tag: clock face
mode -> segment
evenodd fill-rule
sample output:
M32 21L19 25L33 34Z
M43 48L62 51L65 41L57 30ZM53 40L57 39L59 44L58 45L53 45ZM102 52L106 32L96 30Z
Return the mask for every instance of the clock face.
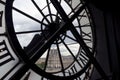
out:
M9 41L6 29L6 26L5 21L6 23L5 18L5 6L6 0L0 0L0 80L8 80L12 75L13 77L13 75L22 65L22 63L21 63L19 58L15 51L10 43L10 41Z
M89 77L92 71L93 67L90 62L90 60L83 46L84 45L86 45L88 49L91 53L91 55L94 55L95 42L94 27L92 18L88 8L83 4L87 3L81 0L22 0L24 1L18 0L0 0L0 71L2 71L5 73L0 74L0 78L8 80L6 79L36 80L34 79L46 80L50 79L59 80L63 79L64 80L70 80L79 79L77 80L89 79Z

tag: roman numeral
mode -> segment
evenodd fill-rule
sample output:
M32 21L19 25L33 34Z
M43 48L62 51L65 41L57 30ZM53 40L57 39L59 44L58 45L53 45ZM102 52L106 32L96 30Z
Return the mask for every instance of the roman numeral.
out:
M87 42L87 43L91 43L92 42L91 37L92 39L92 33L91 32L87 33L83 31L82 30L82 34L83 40Z
M72 71L72 73L76 73L77 71L76 66L74 64L71 69Z
M8 49L4 40L1 42L0 43L0 66L2 66L7 63L13 60L15 60L10 53Z
M77 73L78 71L75 64L69 69L71 70L68 70L69 75L71 76L73 74ZM82 78L78 77L74 80L82 80L80 79Z
M86 54L82 49L81 52L80 52L78 57L77 58L77 59L79 63L78 65L76 64L73 65L70 69L69 71L68 69L68 73L70 76L76 74L78 71L79 73L79 69L80 70L85 66L86 66L87 62L88 64L89 59ZM73 80L82 80L83 77L80 76L75 79ZM85 74L88 75L88 74L85 70ZM81 69L80 68L81 66ZM85 76L84 77L85 79Z
M82 50L79 55L78 58L78 59L81 64L81 65L85 66L89 60L85 52Z
M3 11L0 11L0 28L2 25L2 21Z

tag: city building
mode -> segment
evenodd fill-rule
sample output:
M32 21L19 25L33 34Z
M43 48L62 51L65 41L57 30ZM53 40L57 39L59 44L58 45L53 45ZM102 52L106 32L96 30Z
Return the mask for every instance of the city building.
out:
M70 55L66 55L68 56L61 55L62 62L61 60L60 62L60 57L57 49L51 49L51 51L50 51L47 63L46 70L48 72L56 72L61 70L62 68L61 62L62 64L63 62L63 65L64 69L68 67L73 61L73 57ZM35 63L37 64L41 64L42 66L42 63L45 63L46 58L41 58Z

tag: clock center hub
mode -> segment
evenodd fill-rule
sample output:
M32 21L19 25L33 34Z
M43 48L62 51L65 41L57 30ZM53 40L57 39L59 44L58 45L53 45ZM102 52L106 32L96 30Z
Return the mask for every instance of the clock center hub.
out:
M59 23L53 22L54 23L50 23L48 28L50 32L50 33L54 33L56 30L57 32L57 30L59 27Z
M58 15L52 14L51 15L50 14L46 15L42 20L42 23L46 23L49 25L47 26L41 24L41 29L43 32L44 37L47 39L49 36L47 35L51 35L50 36L54 34L60 27L60 22L61 24L62 20ZM59 35L59 36L54 43L55 44L61 43L60 37L63 41L65 38L65 36L66 32L63 32L63 33Z

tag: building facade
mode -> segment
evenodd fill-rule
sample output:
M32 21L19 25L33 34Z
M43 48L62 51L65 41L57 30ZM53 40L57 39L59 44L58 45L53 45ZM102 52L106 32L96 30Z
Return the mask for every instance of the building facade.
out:
M56 72L61 70L62 68L61 62L62 63L63 63L63 65L64 69L68 67L69 67L69 66L73 61L73 57L70 55L65 56L63 55L59 55L58 50L56 49L51 49L51 51L50 51L47 63L46 70L48 72ZM45 63L46 58L40 58L36 63L36 64L40 64ZM62 60L63 61L60 61L60 56Z

